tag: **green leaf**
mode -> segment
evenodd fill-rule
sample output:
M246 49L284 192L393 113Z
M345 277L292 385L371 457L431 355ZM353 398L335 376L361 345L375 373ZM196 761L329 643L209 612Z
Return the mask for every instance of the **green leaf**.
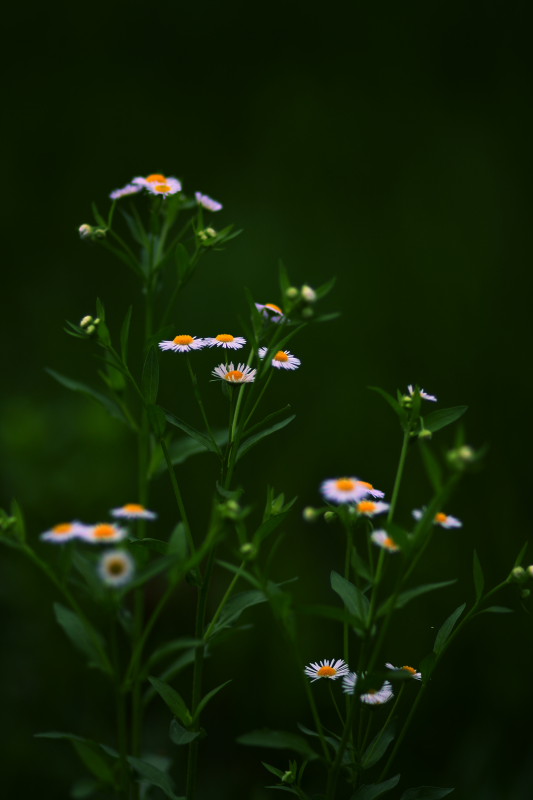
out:
M121 350L122 361L127 364L128 350L129 335L132 313L132 306L130 305L126 314L123 324L121 328L120 336Z
M332 589L336 592L343 601L345 606L349 613L358 619L364 628L366 628L370 606L369 601L356 586L333 570L330 574L330 580Z
M365 631L359 619L348 612L347 610L336 607L323 604L306 604L298 607L300 612L311 616L316 616L334 620L352 625L359 635L363 635Z
M297 734L281 731L266 729L256 730L237 737L237 743L249 746L267 747L277 749L284 749L291 750L300 754L311 760L316 760L318 756L305 739Z
M26 530L25 521L21 506L15 498L13 497L10 508L11 516L15 518L15 523L13 529L14 534L19 542L24 543L26 540Z
M426 656L422 660L419 666L419 670L421 673L423 682L426 683L428 682L434 669L437 659L436 655L433 651Z
M451 424L461 417L466 411L468 406L461 405L435 411L423 417L424 428L433 432L435 432Z
M180 694L173 688L164 681L158 678L151 676L148 680L172 712L185 726L191 725L193 718L186 704Z
M71 786L70 793L70 797L73 800L85 800L95 794L101 787L100 782L93 779L84 777L79 779Z
M335 276L326 282L315 289L317 299L321 299L327 295L333 288L337 280Z
M391 742L393 741L395 734L391 727L389 727L382 731L381 731L375 736L362 756L361 763L362 769L367 769L374 765L382 758Z
M395 412L398 416L403 426L407 420L407 415L405 411L399 403L394 397L384 390L379 387L373 386L368 386L367 388L378 393L390 406Z
M83 738L73 734L58 732L48 732L36 734L36 738L57 739L66 740L70 742L81 760L89 771L101 781L111 785L114 785L113 762L108 758L106 758L102 750L103 746L98 743L88 739ZM106 751L115 758L119 755L110 748L106 748Z
M375 800L396 786L401 778L399 774L381 783L365 785L361 786L349 800Z
M128 545L134 549L142 548L164 555L168 554L169 543L163 540L147 537L146 538L133 540Z
M190 262L188 251L182 243L177 243L175 250L175 256L178 275L178 278L180 282L184 281L189 270Z
M202 445L204 449L213 452L218 453L217 445L212 442L210 438L171 413L164 409L162 409L168 422L183 431L190 437Z
M79 392L88 396L95 400L99 403L109 412L111 416L123 422L127 422L121 410L111 399L95 390L83 383L69 378L53 370L46 368L46 372L62 385L72 391Z
M147 567L138 573L135 578L126 585L125 590L129 591L145 584L149 580L158 575L162 572L168 570L176 564L177 560L176 555L168 555L152 563Z
M494 613L499 614L514 613L513 609L501 606L490 606L477 613Z
M483 593L484 585L484 576L482 568L476 550L473 550L473 577L475 589L475 593L476 601L479 600Z
M419 447L427 474L435 492L439 493L442 489L443 482L442 477L442 470L438 462L427 443L422 439L418 439Z
M523 560L527 551L528 547L528 542L526 541L519 552L515 561L514 566L521 566Z
M89 658L89 666L98 668L107 673L111 673L110 664L105 654L104 641L100 634L96 631L88 621L82 619L73 611L58 603L54 603L54 610L57 621L76 648Z
M296 415L292 415L270 426L256 434L251 436L242 442L237 451L236 461L240 460L248 451L263 439L276 432L284 428L295 419Z
M216 563L225 569L233 573L233 574L237 574L257 589L261 591L261 585L259 581L249 572L240 566L237 566L226 561L217 559Z
M456 623L462 614L466 607L466 602L461 605L452 612L452 613L445 621L438 631L435 641L433 650L435 654L439 654L442 650L447 640L451 634Z
M163 438L166 428L166 417L161 407L154 405L147 405L146 410L148 421L151 429L155 437L159 440Z
M142 390L145 402L148 404L156 404L159 385L159 367L158 348L155 346L151 346L148 351L144 362L142 374Z
M443 788L427 786L419 786L421 787L412 788L405 791L399 800L441 800L455 790L452 788Z
M169 736L172 742L178 746L184 746L189 744L196 739L202 736L201 731L190 731L182 727L175 719L171 721L169 732Z
M281 779L284 775L285 773L281 770L280 770L265 762L261 762L264 767L272 774Z
M272 516L260 525L253 535L253 542L257 545L275 531L286 519L290 512L290 510L283 513Z
M410 601L419 596L427 593L433 591L450 586L456 583L458 579L453 579L451 580L421 585L401 593L397 596L394 608L399 609L407 605ZM377 614L378 618L389 611L392 600L392 597L382 604Z
M216 624L211 634L211 636L222 629L236 622L244 610L254 605L266 602L267 598L263 592L258 590L251 590L237 594L231 598L224 607Z
M180 637L180 638L169 641L155 650L150 657L149 662L149 667L153 666L160 661L181 650L195 650L197 647L204 646L203 640L190 637Z
M197 454L205 453L206 449L204 443L200 443L189 438L181 437L172 441L168 447L171 463L177 465L184 463L191 457ZM150 471L151 474L162 472L166 469L166 464L159 450L156 453L152 460ZM228 438L228 428L213 430L213 437L218 447L221 448L227 444Z
M144 759L137 758L132 756L128 756L128 761L138 774L151 785L161 789L166 796L172 800L185 800L185 798L178 798L173 791L173 782L169 775L165 772Z
M194 716L193 723L198 721L203 710L213 697L222 689L231 682L231 679L216 687L205 695L198 704Z

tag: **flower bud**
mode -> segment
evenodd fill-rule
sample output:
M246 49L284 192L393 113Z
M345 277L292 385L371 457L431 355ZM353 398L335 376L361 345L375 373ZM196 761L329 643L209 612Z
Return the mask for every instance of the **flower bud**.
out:
M418 438L423 439L431 439L432 437L432 432L428 429L423 428L418 434Z
M302 514L304 520L308 522L313 522L317 519L318 513L315 508L308 506L303 509Z
M288 299L294 299L298 296L299 292L297 288L293 286L291 286L286 289L285 294Z
M531 592L529 589L522 589L520 592L520 597L524 599L530 596Z
M90 238L92 235L93 231L93 227L87 224L83 224L79 227L78 231L80 238L83 239Z
M316 302L317 298L316 292L311 287L307 285L303 285L300 290L302 298L308 303L312 303Z
M518 567L514 567L509 576L511 581L518 583L522 583L527 580L527 574L525 570L520 566L516 566Z
M526 571L528 575L528 577L533 578L533 565L531 565L526 568Z
M308 307L302 310L301 315L303 319L309 319L313 317L314 315L314 311L312 308Z
M93 324L96 326L100 324L100 317L99 319L98 317L94 319Z
M92 324L86 328L86 331L88 335L92 335L95 331L96 329L94 325Z
M81 320L79 324L81 328L87 327L90 323L94 322L92 316L88 315L85 315Z
M98 228L94 229L93 234L92 233L93 238L97 238L102 239L100 238L105 238L107 233L107 230L103 228Z
M335 520L336 516L337 516L336 512L332 511L326 511L324 514L324 518L325 522L329 523Z
M411 408L412 404L412 397L408 395L403 395L401 398L400 403L402 407L407 409Z
M247 560L252 560L256 557L257 553L257 548L254 544L250 543L245 543L240 547L239 551L242 557Z

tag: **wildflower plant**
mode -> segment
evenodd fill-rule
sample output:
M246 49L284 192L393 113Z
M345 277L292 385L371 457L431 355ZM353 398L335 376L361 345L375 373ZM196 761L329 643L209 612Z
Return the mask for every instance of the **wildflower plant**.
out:
M47 531L27 534L19 505L0 513L1 541L28 557L52 582L60 599L54 606L56 621L90 666L104 674L117 700L115 741L98 742L81 733L41 733L41 737L70 741L90 776L74 788L74 796L139 799L164 795L172 800L197 799L206 709L230 681L206 686L204 663L229 641L244 610L268 602L292 657L293 673L308 701L312 723L286 732L260 729L239 735L239 744L285 750L294 757L276 765L264 762L265 769L278 780L273 787L304 798L367 800L390 792L401 783L395 757L434 673L452 642L467 624L482 613L501 613L505 608L487 605L491 597L510 582L522 588L532 574L522 567L523 552L500 584L486 591L482 566L474 553L474 601L460 605L439 625L432 652L407 654L418 666L393 666L387 636L397 611L453 582L417 583L435 535L454 535L462 522L447 513L455 486L480 456L459 437L453 450L440 460L431 447L431 436L462 417L466 407L435 410L436 398L413 384L395 397L376 388L398 417L403 436L396 478L390 492L356 476L316 477L322 506L304 509L304 519L318 526L330 522L332 535L344 537L344 564L329 575L335 604L296 606L289 586L271 578L271 557L294 502L268 486L266 504L259 520L254 507L244 505L238 471L248 452L289 425L295 415L266 405L270 383L306 366L292 351L292 339L312 322L327 322L337 315L315 311L334 285L333 279L319 287L294 287L283 264L279 264L279 296L263 304L248 294L249 320L227 320L226 333L182 329L179 297L205 260L241 233L230 225L215 230L210 216L222 212L223 204L200 191L187 195L179 178L157 173L136 177L110 192L111 207L105 217L93 206L94 222L80 225L80 239L110 252L127 268L141 290L142 306L131 306L120 321L97 299L94 313L66 325L68 335L89 342L96 360L98 384L89 385L51 369L48 373L66 388L88 395L128 429L137 442L136 482L126 504L95 512L95 521L50 521ZM204 531L193 522L181 479L184 461L201 452L218 464L217 482L204 493L209 518ZM145 717L151 702L159 702L168 709L169 743L186 753L186 770L176 774L170 760L155 759L146 749ZM398 505L408 454L418 443L431 487L420 487L421 508L398 517ZM338 652L301 655L299 624L310 616L338 628ZM194 627L162 640L159 624L186 582L194 591ZM188 384L172 387L181 400L176 408L164 408L159 401L160 359L184 361ZM164 530L152 502L152 485L164 470L177 521L172 530ZM441 798L453 790L422 787L402 791L402 800ZM227 424L221 428L206 397L221 390L227 404ZM187 391L200 411L202 428L179 415ZM145 595L159 577L157 602L149 611ZM132 340L141 337L143 344L132 352Z

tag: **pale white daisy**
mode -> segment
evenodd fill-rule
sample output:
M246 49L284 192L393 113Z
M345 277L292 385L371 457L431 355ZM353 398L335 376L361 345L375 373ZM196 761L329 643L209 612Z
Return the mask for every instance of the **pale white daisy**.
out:
M105 553L101 558L98 564L98 573L103 582L109 586L118 587L126 584L132 579L135 569L135 563L130 554L125 551L119 550L112 550Z
M379 514L386 512L391 507L387 503L379 501L376 502L368 500L362 500L357 504L356 508L358 513L367 516L372 517Z
M433 523L447 529L462 527L462 522L458 519L450 515L444 514L442 511L435 514L433 519ZM425 508L420 509L416 509L412 511L412 516L418 521L422 518L425 512Z
M372 689L360 695L361 702L372 705L380 705L389 701L393 696L392 686L390 682L385 681L379 690ZM350 672L343 677L343 692L347 694L353 695L358 678L356 672Z
M164 340L159 343L159 348L163 351L171 350L175 352L187 352L191 350L197 350L206 346L206 341L202 338L198 338L188 335L178 335L172 340Z
M263 304L255 303L257 310L266 318L273 322L280 322L284 316L282 309L278 306L272 303Z
M215 337L206 337L204 340L207 346L212 347L214 346L232 349L241 349L246 343L246 339L243 337L235 337L229 334L219 334Z
M323 495L327 500L338 503L349 503L358 502L369 495L375 498L380 498L384 497L384 493L376 489L368 482L362 481L355 477L341 477L343 478L325 480L321 485L320 490Z
M276 352L271 361L273 367L291 370L298 369L301 364L300 360L289 352L291 351L280 351ZM268 351L268 347L261 347L258 351L259 358L264 358Z
M422 677L421 673L416 671L413 667L407 666L397 667L388 662L384 666L390 670L402 670L408 673L412 678L421 681Z
M206 195L199 192L195 192L195 196L197 203L206 209L213 212L217 212L223 208L222 204Z
M116 518L135 519L141 519L152 520L157 518L157 514L147 509L142 505L134 503L128 503L123 506L111 510L111 515Z
M243 383L252 382L255 380L257 369L251 369L248 365L240 364L235 368L232 362L229 365L225 364L221 364L212 371L212 374L216 377L231 383Z
M125 529L110 523L100 523L95 525L85 527L81 537L85 541L95 544L105 544L109 542L113 542L120 541L127 537L128 531Z
M135 194L141 191L143 187L141 185L130 183L121 188L115 190L111 192L109 196L111 200L116 200L129 195Z
M421 398L427 401L437 402L437 398L434 396L427 393L421 388L418 392ZM414 395L416 390L414 389L413 385L408 385L408 391L410 396Z
M161 182L155 181L147 181L145 187L151 194L165 196L174 195L182 190L181 182L175 178L170 177L165 179L166 180Z
M333 680L346 675L349 673L349 667L343 659L332 660L323 660L319 662L314 662L304 668L305 675L311 678L311 683L321 678L327 678Z
M399 547L393 539L388 535L386 531L382 530L376 530L371 533L371 538L374 543L390 552L399 552Z
M61 523L54 526L50 529L42 533L40 537L43 541L47 541L57 543L62 543L77 538L83 538L85 530L88 527L77 521Z

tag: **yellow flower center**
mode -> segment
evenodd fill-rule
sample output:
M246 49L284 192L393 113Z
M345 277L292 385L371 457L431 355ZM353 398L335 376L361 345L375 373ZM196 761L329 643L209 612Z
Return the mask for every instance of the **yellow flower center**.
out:
M123 560L119 558L108 561L107 565L107 569L108 573L114 576L118 576L124 573L125 569L125 564Z
M173 343L174 343L178 345L190 345L194 340L194 338L189 335L179 335L174 338Z
M145 509L143 505L132 503L130 503L123 506L123 511L131 513L140 513L145 511Z
M336 480L336 488L341 491L344 491L348 492L354 490L356 485L354 481L346 478Z
M336 669L330 666L322 666L317 672L317 676L322 677L329 677L333 676L337 673Z
M107 524L101 524L96 527L93 532L94 538L101 539L111 538L115 537L116 533L114 526Z
M413 668L409 666L404 666L401 668L411 674L415 674L416 672L417 671Z
M358 481L359 484L369 490L373 490L374 488L372 484L364 481Z
M72 524L70 523L62 523L53 527L52 531L56 534L66 534L72 531Z
M151 174L145 179L149 182L158 183L166 183L166 178L164 175L160 174Z
M169 193L167 192L171 191L171 187L168 184L164 183L160 183L162 184L158 184L154 187L156 192L163 193Z
M435 521L438 523L442 523L446 522L448 518L446 514L440 512L435 515Z
M238 370L233 370L229 372L225 375L225 379L232 382L239 381L241 381L244 376L242 372Z
M392 538L388 537L387 537L383 540L385 546L395 550L399 548L398 547Z
M232 335L228 334L220 334L215 337L218 341L223 342L230 342L234 341L234 337Z
M370 513L374 511L376 507L376 503L369 501L363 501L358 504L358 511L361 513Z
M289 360L289 356L283 351L278 351L274 357L274 360L281 362L286 362Z
M276 305L271 303L267 303L266 305L265 303L265 308L267 308L276 312L280 314L283 314L282 310Z

